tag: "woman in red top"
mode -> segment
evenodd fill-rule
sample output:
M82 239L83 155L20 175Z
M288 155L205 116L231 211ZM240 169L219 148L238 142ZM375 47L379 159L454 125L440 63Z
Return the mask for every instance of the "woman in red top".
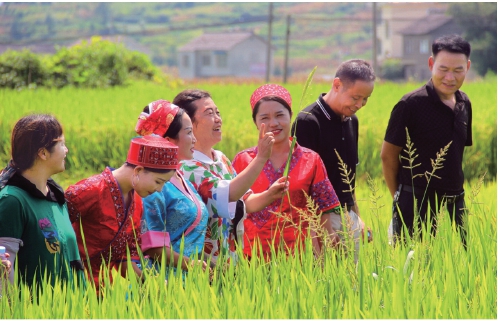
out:
M121 275L125 276L127 269L127 248L129 249L133 268L138 277L143 278L141 269L136 265L139 260L138 249L141 245L140 240L141 230L140 226L143 210L142 198L161 190L164 184L173 176L178 165L177 151L179 147L158 136L144 136L132 139L129 150L126 163L117 169L107 167L102 173L80 181L66 190L65 195L68 205L69 216L77 236L79 251L86 269L90 268L96 286L98 291L99 277L102 262L110 262L109 270L121 268Z
M244 222L244 254L250 257L256 241L259 241L265 257L269 259L273 247L276 252L282 241L287 252L292 254L296 245L302 246L308 230L308 222L300 217L298 209L307 211L307 200L305 193L312 198L318 207L317 215L321 215L321 222L328 233L333 244L337 244L339 239L336 233L332 230L329 213L336 209L340 209L340 204L337 196L329 180L322 161L317 153L309 149L301 147L297 144L294 149L291 160L288 179L289 183L289 197L285 196L282 204L280 199L276 200L268 206L259 212L249 213ZM290 132L291 122L291 96L285 88L274 84L268 84L258 88L251 97L252 114L255 125L260 128L261 124L265 124L265 132L273 132L275 140L271 156L251 188L256 193L267 190L271 184L283 176L291 144ZM238 153L233 161L233 165L237 172L241 171L257 156L257 147L253 147ZM317 255L320 248L314 232L310 231L313 238L313 247ZM286 222L274 213L280 212L284 215L291 217L293 224Z

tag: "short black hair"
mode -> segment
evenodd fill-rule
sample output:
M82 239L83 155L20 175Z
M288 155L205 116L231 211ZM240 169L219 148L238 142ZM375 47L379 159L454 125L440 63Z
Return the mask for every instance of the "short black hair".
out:
M335 77L340 79L346 86L353 84L358 80L366 82L372 82L376 80L376 76L372 67L367 61L360 59L352 59L341 63L336 72Z
M177 105L187 113L193 123L195 122L194 116L196 111L196 106L194 106L194 102L201 99L206 98L212 98L209 92L203 90L197 89L186 89L178 94L173 100L173 104Z
M432 53L434 57L441 51L446 51L452 53L456 53L463 54L469 59L471 51L471 47L469 42L468 42L460 36L456 34L446 35L438 38L433 41L432 46Z

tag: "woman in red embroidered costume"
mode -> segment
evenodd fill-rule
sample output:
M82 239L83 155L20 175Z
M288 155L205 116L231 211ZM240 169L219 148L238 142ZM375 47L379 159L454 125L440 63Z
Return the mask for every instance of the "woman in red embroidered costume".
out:
M285 196L282 204L281 199L275 201L261 211L249 213L244 222L244 254L251 257L256 240L260 243L265 257L269 259L273 247L276 252L283 241L286 251L292 253L296 244L302 246L302 242L307 234L308 222L301 219L297 209L307 210L307 201L304 192L311 197L319 208L317 215L321 215L321 221L328 232L333 243L337 245L339 238L331 226L329 213L336 209L340 209L340 204L337 196L327 176L323 163L318 154L297 144L292 155L289 172L289 198ZM254 124L259 128L264 124L266 132L274 133L275 141L271 156L251 188L256 193L264 191L274 182L283 176L291 144L290 134L291 106L291 97L288 91L279 85L269 84L257 88L250 99ZM232 164L237 172L242 171L255 157L258 152L258 146L238 152ZM284 215L291 216L294 224L287 223L276 215L281 210ZM319 244L316 238L312 238L315 252L319 251ZM300 226L301 232L295 226ZM314 237L314 230L310 233Z
M99 283L99 276L102 262L110 262L109 269L121 269L121 275L125 276L127 269L127 247L129 250L133 268L137 275L142 279L142 270L136 265L139 258L137 249L140 245L140 221L143 213L142 198L161 190L163 186L174 174L178 164L177 154L178 148L173 144L160 137L154 136L144 136L132 139L129 150L126 163L117 169L107 167L102 173L83 180L69 187L65 193L71 222L76 232L80 254L85 260L85 268L89 269L97 287Z

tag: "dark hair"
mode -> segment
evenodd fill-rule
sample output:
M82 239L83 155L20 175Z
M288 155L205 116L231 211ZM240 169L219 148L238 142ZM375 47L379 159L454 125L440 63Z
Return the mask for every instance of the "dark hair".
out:
M196 111L196 106L194 106L194 102L200 99L205 98L211 98L210 93L206 91L198 89L188 89L179 93L174 99L172 103L178 106L182 109L185 110L188 115L193 123L195 122L194 116Z
M349 86L353 84L358 80L366 82L371 82L375 81L376 77L373 69L371 65L367 61L360 59L351 59L340 64L336 72L335 77L340 79L345 86Z
M179 109L179 110L172 121L167 130L163 136L163 138L167 138L168 137L173 139L177 139L180 131L182 128L182 116L184 115L185 111L184 109L180 108ZM145 106L142 112L149 113L149 106Z
M256 116L258 112L261 103L267 101L275 101L279 103L285 107L289 112L290 116L292 115L291 107L288 104L285 100L278 96L270 95L271 96L266 96L261 99L256 103L252 112L252 117L255 123L256 119Z
M441 51L446 51L452 53L456 53L463 54L469 59L471 51L471 47L469 43L464 39L458 35L455 34L451 35L446 35L438 38L433 41L432 46L432 51L434 58Z
M55 140L63 135L63 130L61 125L57 119L53 116L48 114L31 114L20 119L14 126L11 139L11 154L14 165L17 170L23 171L32 167L40 149L46 148L50 153L57 142Z
M162 174L165 174L176 170L174 169L160 169L144 167L144 170L150 172ZM125 166L133 168L137 167L137 165L132 164L128 162L125 162Z

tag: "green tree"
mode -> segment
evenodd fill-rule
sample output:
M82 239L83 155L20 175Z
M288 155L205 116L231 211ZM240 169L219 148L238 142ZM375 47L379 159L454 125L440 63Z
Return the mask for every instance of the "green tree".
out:
M455 19L458 24L465 30L465 38L471 43L472 49L471 58L474 67L482 77L490 70L496 74L497 70L497 2L465 2L463 3L457 3L450 5L449 12Z

